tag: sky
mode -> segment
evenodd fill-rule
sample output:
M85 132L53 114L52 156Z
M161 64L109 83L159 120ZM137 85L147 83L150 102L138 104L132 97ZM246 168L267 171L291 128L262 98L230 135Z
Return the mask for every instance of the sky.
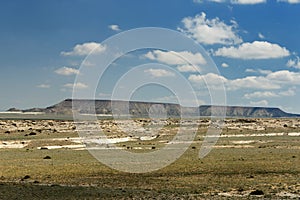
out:
M210 88L217 94L222 93L225 87L226 105L261 106L278 107L288 112L300 113L300 92L300 36L300 0L175 0L143 0L126 0L122 1L112 0L53 0L49 1L31 0L26 1L16 0L2 0L0 6L0 110L4 111L12 107L24 109L35 107L46 107L73 96L73 87L78 91L87 91L92 88L87 80L86 74L93 74L99 66L93 67L91 52L96 54L107 53L109 47L103 43L108 39L138 28L149 27L157 27L175 31L195 42L201 50L184 49L179 40L170 41L168 45L177 44L178 49L170 51L149 48L141 49L122 55L109 66L94 90L95 98L110 99L117 85L116 91L129 92L131 100L166 102L188 102L189 98L178 100L179 96L174 93L173 87L182 90L194 90L198 105L213 103ZM165 83L164 88L158 84L146 85L130 92L124 88L130 85L126 78L137 84L140 80ZM188 58L192 63L182 61L179 57ZM88 72L82 68L83 64L89 65ZM163 45L168 43L162 40ZM205 87L205 82L210 87ZM222 81L222 87L218 85ZM150 33L149 38L154 34ZM192 88L186 82L191 84Z

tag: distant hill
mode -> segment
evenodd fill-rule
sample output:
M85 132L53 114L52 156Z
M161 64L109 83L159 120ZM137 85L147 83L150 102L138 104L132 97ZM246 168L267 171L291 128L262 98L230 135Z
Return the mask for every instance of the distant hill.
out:
M254 107L232 106L221 106L203 105L199 107L182 107L178 104L164 103L144 102L130 101L129 103L125 101L97 100L77 100L67 99L52 106L45 108L34 108L21 111L26 112L41 112L55 114L67 115L71 115L73 111L84 114L89 113L93 113L93 110L96 110L96 114L100 114L109 115L113 112L119 114L124 114L128 113L134 116L148 117L148 113L150 108L157 112L163 107L166 111L168 116L180 116L181 110L182 110L190 116L198 116L200 113L200 116L211 116L212 108L219 109L219 110L226 109L226 117L242 117L261 118L259 117L268 118L293 117L300 117L300 115L296 114L287 113L278 108L262 107ZM14 108L9 110L18 110ZM72 111L72 103L74 107ZM112 103L114 111L112 110Z

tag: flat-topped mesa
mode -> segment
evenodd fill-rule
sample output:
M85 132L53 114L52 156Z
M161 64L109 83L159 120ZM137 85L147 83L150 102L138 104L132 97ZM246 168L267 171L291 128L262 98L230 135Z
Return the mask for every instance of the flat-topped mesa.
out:
M218 115L223 114L226 108L226 117L236 117L267 118L300 117L300 115L296 114L287 113L278 108L266 107L258 107L236 106L224 106L206 105L202 105L198 107L183 107L178 104L170 103L146 102L133 101L109 100L95 100L73 99L67 99L52 106L44 108L34 108L21 111L26 112L40 112L56 114L67 115L71 115L74 111L83 114L91 114L91 113L107 115L116 114L129 114L134 116L149 117L149 112L150 108L156 112L156 110L159 114L159 110L154 109L164 108L165 112L168 117L179 116L184 110L184 114L192 117L199 116L211 116L213 110L213 114L216 114L215 109L220 111ZM12 111L19 109L10 109ZM157 107L153 106L155 105L160 105Z
M241 117L262 118L274 118L293 117L300 117L300 115L299 114L295 114L287 113L278 108L270 107L258 107L238 106L229 106L223 107L225 106L218 106L204 105L199 107L201 115L204 116L210 116L211 114L212 107L221 108L227 109L226 110L226 116L229 117Z

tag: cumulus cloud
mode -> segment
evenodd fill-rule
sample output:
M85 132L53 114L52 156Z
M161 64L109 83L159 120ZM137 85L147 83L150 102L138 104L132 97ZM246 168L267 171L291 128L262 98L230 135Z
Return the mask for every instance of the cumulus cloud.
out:
M209 74L201 75L197 75L193 74L188 77L188 80L195 83L204 83L208 85L217 86L217 85L222 86L223 83L227 83L229 81L226 78L220 75L212 73L207 73Z
M277 0L277 2L284 2L292 4L295 4L300 3L300 0Z
M106 46L100 44L100 43L93 42L89 42L87 43L79 44L75 45L75 47L71 50L73 51L65 52L66 51L61 52L61 55L66 56L85 56L90 54L91 53L100 53L105 51L106 50Z
M236 4L241 4L245 5L248 4L246 5L253 4L251 5L255 4L266 3L266 0L231 0L231 3Z
M224 44L228 45L233 44L238 44L242 42L242 40L237 34L237 29L238 25L235 21L231 21L230 25L226 24L218 18L210 19L206 19L206 15L203 11L201 14L194 17L187 17L182 20L183 27L177 29L184 33L188 36L194 39L200 43L209 45L216 44Z
M249 69L249 68L245 70L245 72L254 73L258 73L263 75L267 75L272 73L272 71L270 70L256 69Z
M250 76L231 80L219 75L211 73L204 75L195 75L193 74L189 76L188 80L195 83L204 83L204 80L207 84L215 86L217 85L221 86L223 82L228 90L249 89L280 89L281 87L279 84L270 80L265 77L261 76Z
M166 52L159 50L153 50L155 51L151 51L144 55L147 58L151 60L156 60L156 61L171 65L185 65L189 63L187 62L191 62L193 64L206 64L206 61L204 57L199 53L197 53L193 54L192 52L184 51L180 52L170 51Z
M226 63L222 63L221 66L225 68L229 67L230 66Z
M295 68L300 69L300 59L297 55L297 58L293 60L294 59L289 59L286 65L289 67L291 67Z
M249 93L245 94L244 97L244 98L248 99L257 98L266 98L277 97L279 96L275 93L271 91L266 91L262 92L260 91L256 91L258 92Z
M280 58L285 57L290 55L290 52L284 47L279 46L278 44L274 44L264 41L255 41L251 43L244 43L240 45L237 47L232 46L230 47L224 47L220 48L216 51L213 53L217 56L220 56L232 58L243 59L247 60L252 59L267 59Z
M41 85L38 85L35 87L47 89L51 87L49 84L39 84Z
M296 94L294 90L292 89L288 89L288 90L280 92L279 91L279 95L284 96L295 96Z
M183 65L177 66L178 71L183 72L196 72L200 71L200 68L197 66L190 65L186 64L188 65Z
M69 88L82 89L88 88L88 86L86 84L79 82L75 83L68 83L64 85L65 88Z
M251 89L268 90L276 90L297 85L300 85L300 73L292 72L285 70L281 70L283 71L278 71L269 73L264 76L263 75L257 76L249 76L241 78L233 79L232 80L217 74L210 73L205 75L197 75L193 74L189 76L188 80L195 83L200 84L198 85L206 83L214 86L219 85L220 87L224 83L227 90ZM277 92L276 95L281 96L289 96L289 95L293 96L295 93L295 91L291 89L287 90L288 91ZM244 96L249 98L253 95L258 97L260 94L262 98L263 97L275 95L272 93L257 92L257 93Z
M260 39L264 39L266 37L261 33L259 33L258 36Z
M294 96L296 94L294 90L290 88L290 89L284 91L276 92L276 93L273 91L257 91L252 93L248 93L244 95L244 98L248 99L259 98L272 98L279 97Z
M144 70L144 72L149 74L154 77L173 77L176 75L172 72L168 71L164 69L155 69L151 68L151 69Z
M228 3L244 5L252 5L264 3L267 3L267 0L193 0L194 3L200 3L209 2L224 3ZM294 4L300 3L300 0L277 0L277 2L283 2L287 3Z
M65 67L61 67L63 68L60 68L56 70L55 71L56 74L62 75L66 76L79 74L79 70L74 68Z
M250 104L253 106L267 106L269 104L267 100L262 100L260 101L250 101Z
M281 86L265 77L261 76L249 76L247 77L235 79L230 81L228 85L228 89L233 90L242 89L240 88L245 88L254 89L252 88L261 89L280 89Z
M299 85L300 83L300 73L288 71L289 70L280 70L282 71L277 71L272 73L268 75L267 76L267 77L269 80L279 82L285 84L290 84Z
M114 24L108 26L111 30L116 31L120 31L121 30L118 25Z

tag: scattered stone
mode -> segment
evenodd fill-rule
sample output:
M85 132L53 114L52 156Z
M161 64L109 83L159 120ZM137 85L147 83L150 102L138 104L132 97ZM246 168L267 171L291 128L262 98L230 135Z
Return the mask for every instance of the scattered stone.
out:
M196 147L194 146L192 146L192 149L196 149Z
M154 147L153 145L151 149L156 149L155 145Z
M41 147L40 150L47 150L49 148L45 147Z
M25 180L31 178L29 175L26 175L22 178Z
M251 194L248 195L264 195L264 192L261 190L255 190L249 193Z
M6 134L12 133L9 131L5 131Z
M35 132L31 132L27 135L32 136L37 134Z
M40 182L36 180L32 183L36 184L40 183Z
M46 156L42 159L51 159L51 157L50 156Z
M53 126L54 124L54 123L50 121L51 122L48 122L49 127L50 126Z

